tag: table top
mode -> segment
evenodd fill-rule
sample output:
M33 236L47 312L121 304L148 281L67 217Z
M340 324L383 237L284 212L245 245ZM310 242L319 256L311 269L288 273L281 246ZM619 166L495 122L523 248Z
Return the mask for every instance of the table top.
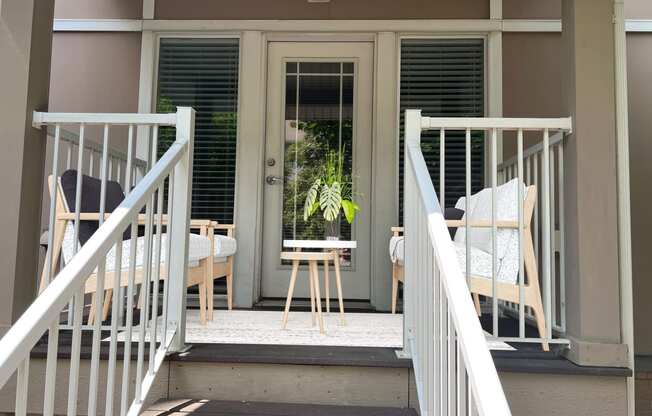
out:
M357 248L357 241L339 240L283 240L283 246L286 248L315 248L334 249Z

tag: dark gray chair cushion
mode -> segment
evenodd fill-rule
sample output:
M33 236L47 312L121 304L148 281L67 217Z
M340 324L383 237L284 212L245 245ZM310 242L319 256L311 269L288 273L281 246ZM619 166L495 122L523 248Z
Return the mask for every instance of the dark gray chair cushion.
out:
M464 214L464 210L459 209L457 208L452 207L448 208L445 208L444 213L444 218L447 220L461 220ZM454 239L457 227L448 227L449 233L452 239Z
M100 209L101 180L87 175L82 176L81 212L86 213L98 213ZM77 170L67 170L61 176L61 185L66 202L71 212L75 212L75 199L77 183ZM105 213L112 213L120 204L124 200L125 196L121 186L118 182L106 180L106 188ZM85 244L91 236L99 227L99 221L84 220L80 222L79 231L79 241L81 245ZM123 240L130 239L130 228L123 235Z

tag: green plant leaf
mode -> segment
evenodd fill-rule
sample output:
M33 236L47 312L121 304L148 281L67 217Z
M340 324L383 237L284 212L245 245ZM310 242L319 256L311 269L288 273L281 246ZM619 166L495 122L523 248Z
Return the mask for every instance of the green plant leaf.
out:
M323 212L324 219L327 221L334 221L337 217L342 206L341 189L339 182L334 182L330 187L327 185L323 185L320 196L319 204Z
M347 221L350 225L352 223L355 217L357 211L360 211L361 209L359 205L352 201L347 199L342 199L342 208L344 212Z
M318 177L309 189L305 200L304 207L304 211L303 215L304 221L307 221L310 216L313 215L319 206L319 202L317 199L319 190L321 183L321 181Z

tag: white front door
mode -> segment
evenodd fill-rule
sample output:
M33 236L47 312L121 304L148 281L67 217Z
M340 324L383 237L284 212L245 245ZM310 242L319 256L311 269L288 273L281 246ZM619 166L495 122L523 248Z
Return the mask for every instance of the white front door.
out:
M307 221L302 218L305 195L329 150L343 149L345 156L345 170L354 177L353 191L362 209L350 227L343 218L340 224L341 239L356 239L359 248L342 254L342 272L343 294L345 299L370 299L370 245L372 130L373 44L360 42L270 42L268 49L267 105L263 242L262 293L263 298L282 298L286 296L290 270L289 265L282 263L279 257L283 239L323 239L326 231L324 223L317 214ZM308 297L307 278L298 278L295 297ZM335 297L335 284L331 284L331 298Z

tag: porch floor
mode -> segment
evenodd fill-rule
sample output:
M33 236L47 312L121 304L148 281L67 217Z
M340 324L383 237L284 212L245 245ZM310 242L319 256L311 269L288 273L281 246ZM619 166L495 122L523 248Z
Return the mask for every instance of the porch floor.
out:
M186 342L190 344L236 344L269 345L321 346L344 347L375 347L399 349L403 348L403 318L402 314L345 312L346 324L342 324L338 313L332 309L330 313L323 312L325 334L320 334L318 325L312 326L311 312L299 311L290 311L286 330L281 328L283 311L255 310L215 310L213 320L201 325L198 310L188 309L186 315ZM492 350L515 350L510 345L497 341L489 341L489 345ZM134 332L132 340L137 341L138 334ZM125 341L121 335L120 340Z

